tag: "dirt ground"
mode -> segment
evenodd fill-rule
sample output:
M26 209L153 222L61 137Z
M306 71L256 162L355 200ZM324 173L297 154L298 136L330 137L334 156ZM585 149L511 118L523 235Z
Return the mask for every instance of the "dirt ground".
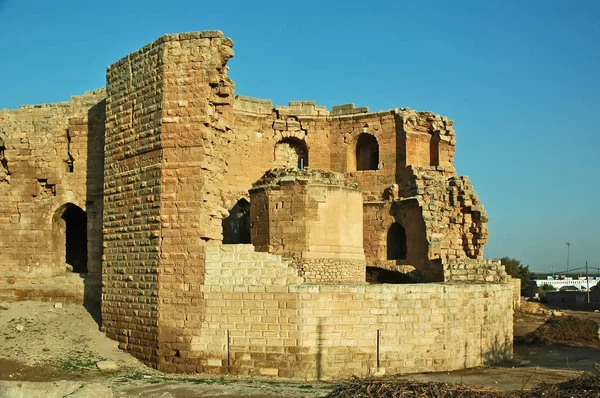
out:
M223 377L167 375L154 371L118 349L116 342L105 337L89 313L80 305L47 303L29 301L0 304L0 397L11 388L39 388L46 397L51 389L59 389L59 380L69 380L73 391L77 390L85 397L83 386L98 385L118 397L178 398L183 397L323 397L333 388L333 384L318 382L293 382L267 379L253 380L234 377ZM559 346L543 347L515 345L513 360L496 366L451 372L410 375L403 377L410 380L453 382L511 390L531 387L540 382L561 382L578 375L582 370L595 371L595 363L600 363L600 349ZM515 336L521 336L534 330L550 316L533 307L529 311L517 313L515 317ZM104 360L114 361L119 369L112 371L100 371L95 364ZM600 313L571 311L565 311L570 314L588 317L600 322ZM15 381L36 383L11 383Z

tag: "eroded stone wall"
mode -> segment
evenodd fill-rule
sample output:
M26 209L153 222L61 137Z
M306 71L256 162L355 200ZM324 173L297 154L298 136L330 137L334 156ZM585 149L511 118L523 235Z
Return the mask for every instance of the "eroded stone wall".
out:
M102 210L102 175L103 159L105 91L102 89L74 97L68 102L45 105L25 105L16 110L0 110L0 223L0 287L3 296L17 298L61 299L81 302L85 293L90 300L99 299L102 244L101 224ZM87 214L87 226L80 232L88 236L87 255L82 266L89 272L79 275L70 273L66 257L65 225L61 218L69 207L78 207Z
M158 321L160 349L158 367L165 370L178 360L192 336L197 333L204 316L204 299L199 287L204 282L206 258L204 248L206 244L222 242L222 220L228 214L223 207L220 193L227 158L225 150L233 127L232 103L233 99L233 83L227 76L226 62L233 54L232 41L216 31L165 36L162 127L161 138L163 151L160 222L161 228L161 246L159 276L159 288L160 312Z
M2 284L13 286L10 296L26 298L79 297L85 292L97 292L102 254L103 330L146 364L168 371L210 371L326 379L370 372L374 366L375 336L380 335L380 367L393 372L448 370L477 365L509 355L511 337L510 302L504 269L498 262L483 259L483 246L487 240L486 215L468 178L457 176L453 166L455 139L452 121L429 112L418 112L405 108L377 112L347 104L329 110L310 101L292 101L286 106L275 106L268 100L234 96L234 84L227 76L227 61L233 54L232 41L217 31L166 35L108 67L107 89L73 98L70 103L0 111L0 191L7 199L0 204L0 272ZM284 254L289 258L252 250L250 245L222 245L224 220L241 199L248 200L253 184L276 165L307 166L306 173L319 169L341 173L352 184L310 184L297 169L287 171L279 188L251 198L251 212L254 243L259 250ZM65 211L77 205L87 213L87 278L65 276ZM358 286L365 278L365 256L368 264L403 272L422 282L444 281L465 283L391 286ZM302 282L345 282L339 286L306 285ZM54 290L50 277L60 281L69 287Z
M252 237L252 241L258 250L283 255L290 259L303 278L309 282L365 282L365 267L363 246L362 205L362 193L356 189L356 184L347 180L339 173L327 172L317 169L273 169L264 175L250 191Z

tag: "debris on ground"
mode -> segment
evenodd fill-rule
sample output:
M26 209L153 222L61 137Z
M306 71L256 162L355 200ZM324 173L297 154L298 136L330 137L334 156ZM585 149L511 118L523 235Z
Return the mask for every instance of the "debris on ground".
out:
M133 357L118 349L118 342L108 339L99 329L93 318L83 306L77 304L23 301L10 303L8 309L0 311L0 358L7 360L14 360L29 366L52 366L65 371L84 371L97 369L96 363L105 360L114 361L119 367L139 371L147 371L146 367Z
M15 381L0 381L0 396L8 398L20 398L24 397L33 398L61 398L65 397L72 398L113 398L114 395L111 389L98 383L87 383L62 380L64 381L47 382L43 383Z
M114 361L108 360L104 360L96 363L97 368L102 371L113 371L118 369L118 365Z
M568 315L569 316L555 317L549 319L534 331L523 336L515 339L515 342L526 344L532 344L548 346L555 344L579 347L600 347L600 340L598 335L599 325L596 321Z
M541 303L533 301L522 301L519 306L516 310L518 312L530 314L545 314L551 310Z
M329 393L325 398L378 398L391 397L414 398L435 398L450 397L473 398L480 397L499 398L508 396L498 390L489 388L482 388L468 386L460 384L437 382L418 382L400 379L384 378L386 379L365 379L355 378L344 384L339 386Z
M534 398L545 397L558 398L562 397L577 398L587 398L600 397L600 375L589 373L584 373L577 377L562 383L554 384L541 383L530 390L511 391L507 392L489 388L468 386L461 384L437 382L418 382L401 379L388 378L380 379L367 379L355 378L336 388L328 394L326 398L385 398L390 397L413 398L473 398L477 397L488 398Z
M600 397L600 375L586 372L577 377L562 383L550 384L541 383L529 391L522 392L516 397L523 398L552 397L587 398Z

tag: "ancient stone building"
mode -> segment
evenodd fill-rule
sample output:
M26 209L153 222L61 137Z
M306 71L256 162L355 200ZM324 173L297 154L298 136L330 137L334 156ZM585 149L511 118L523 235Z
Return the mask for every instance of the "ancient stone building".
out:
M84 300L88 306L101 305L103 331L143 362L164 371L256 374L301 378L333 378L359 374L453 370L493 362L511 355L513 292L500 263L483 259L483 247L487 239L486 215L468 178L457 176L453 164L456 139L452 121L432 113L400 108L378 112L343 104L329 110L310 101L290 102L288 106L275 106L269 101L234 95L234 85L227 75L227 60L233 56L232 41L217 31L166 35L108 67L106 88L72 98L70 102L0 111L0 277L0 297Z

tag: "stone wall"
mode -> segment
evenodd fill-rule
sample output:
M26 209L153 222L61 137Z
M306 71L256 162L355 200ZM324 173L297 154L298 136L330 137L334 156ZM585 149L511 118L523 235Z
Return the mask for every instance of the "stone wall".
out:
M509 280L511 284L512 282L513 288L513 298L514 308L515 310L519 309L521 301L521 279L517 278L510 277Z
M303 278L309 282L365 282L365 267L363 246L362 207L362 196L353 183L344 179L341 174L311 168L306 170L274 169L269 171L260 179L250 191L252 236L251 240L258 250L283 255L290 259Z
M161 207L162 173L161 126L163 122L163 82L162 63L165 47L164 42L159 40L127 56L109 67L107 73L106 128L104 180L105 178L103 223L104 245L102 312L102 327L107 336L119 342L119 347L128 351L148 364L156 364L158 360L158 315L159 293L158 274L161 234Z
M277 286L294 285L303 283L304 279L298 275L297 269L291 266L291 262L279 255L263 252L257 252L252 244L233 244L229 245L209 245L205 247L206 259L205 285L225 285L240 286L244 285L259 286L266 286L273 285Z
M0 110L0 195L3 199L0 204L0 249L2 256L0 263L0 294L6 297L25 297L77 301L81 302L85 293L89 300L99 300L102 242L101 227L102 205L102 181L104 126L104 89L74 97L68 102L46 105L25 105L16 110ZM87 215L87 227L84 219L80 234L88 234L87 253L78 271L90 271L79 275L68 275L65 230L67 226L62 218L68 208L78 208Z
M365 376L374 372L403 373L446 371L489 364L510 357L512 350L512 286L508 284L483 285L479 284L346 285L225 285L220 278L217 284L206 283L201 286L206 302L206 316L201 329L178 359L181 365L173 364L164 369L173 371L184 368L188 371L277 376L310 379L331 379L360 375Z
M511 346L511 300L503 266L483 258L483 246L487 240L486 215L468 178L457 176L453 166L455 139L452 121L429 112L418 112L405 108L376 112L347 103L329 110L310 101L292 101L286 106L273 106L272 101L234 96L234 85L227 75L227 61L233 54L232 41L217 30L166 35L108 67L106 89L75 97L68 103L0 111L0 193L6 198L0 205L0 297L80 300L82 295L97 299L101 273L103 330L122 347L149 365L168 371L210 371L312 378L329 378L365 374L375 367L393 372L448 370L477 365L509 355ZM251 198L252 240L259 250L285 254L290 259L254 250L248 245L222 245L224 219L251 194L252 185L276 165L309 166L305 171L287 169L276 185ZM467 283L382 286L365 285L365 255L368 264L408 273L421 280ZM70 260L78 269L82 260L89 271L84 277L64 273ZM301 174L317 169L330 180L316 184ZM83 230L74 235L71 218L84 213ZM346 282L335 286L302 284L306 282Z

